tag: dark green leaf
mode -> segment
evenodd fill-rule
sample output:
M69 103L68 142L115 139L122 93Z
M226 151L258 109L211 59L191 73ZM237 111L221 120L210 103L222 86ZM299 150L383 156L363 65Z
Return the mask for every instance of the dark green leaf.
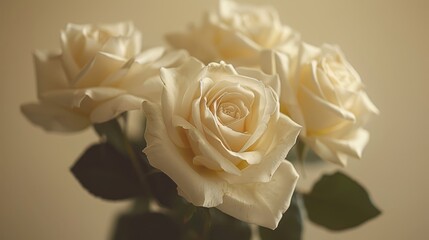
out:
M129 210L135 213L139 213L148 212L150 209L150 203L151 199L147 197L140 197L136 198L135 197L131 210Z
M122 214L117 221L116 227L113 236L112 240L176 240L180 239L181 231L178 224L172 219L168 216L160 213L150 212L145 213L132 213Z
M118 152L130 158L134 168L137 173L141 183L145 188L147 188L144 177L145 173L149 171L153 168L150 167L145 154L142 153L142 149L145 147L141 144L132 144L126 136L121 127L119 123L119 119L113 119L104 123L94 124L94 128L99 136L105 141L112 145ZM122 115L122 117L126 118L126 115Z
M324 175L314 186L311 192L303 195L304 202L309 219L313 222L332 230L341 230L351 228L359 225L379 215L381 213L372 203L366 190L355 181L342 173L338 172L331 175Z
M186 240L190 239L194 240L199 239L207 239L207 235L208 235L211 224L211 218L210 213L208 208L200 207L196 207L190 204L183 204L184 208L182 210L182 215L181 219L184 224L186 231L184 238Z
M114 119L109 121L97 124L94 124L94 128L99 136L105 138L116 150L125 155L127 154L126 148L125 141L126 140L119 123L116 119Z
M129 159L120 153L108 143L101 143L99 144L95 144L88 148L71 169L72 172L84 188L96 196L110 200L120 200L139 196L143 194L143 192L138 180L137 176Z
M211 240L235 240L239 239L242 240L246 240L250 239L251 235L251 231L249 225L246 223L236 219L214 208L210 209L212 218L211 229L210 227L209 238Z
M301 240L303 226L302 223L302 219L298 202L298 197L296 191L292 198L291 203L288 209L284 214L283 217L279 223L278 227L274 230L262 227L259 228L260 235L262 240Z
M162 206L170 208L174 207L180 199L177 192L177 185L165 174L161 172L156 172L148 175L148 180L152 193L157 200Z

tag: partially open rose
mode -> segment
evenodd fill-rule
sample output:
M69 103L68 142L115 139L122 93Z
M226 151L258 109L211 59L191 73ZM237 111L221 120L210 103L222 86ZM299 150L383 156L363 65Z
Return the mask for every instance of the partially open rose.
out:
M62 53L61 57L64 64L64 69L69 79L78 80L78 76L84 67L88 67L92 64L96 55L101 52L122 60L127 60L133 57L141 51L142 45L141 33L134 26L133 22L119 22L121 23L107 24L98 24L100 25L86 24L82 25L76 24L68 24L65 29L61 33L61 47Z
M292 55L296 55L299 44L300 36L288 26L282 24L277 12L274 8L266 6L239 4L229 0L220 0L218 10L214 12L209 12L205 17L201 26L191 26L188 32L170 34L166 36L167 40L173 47L187 49L191 55L196 57L205 63L213 61L227 61L237 66L257 66L260 52L265 49L275 49Z
M281 79L281 111L303 126L300 136L302 140L312 148L321 158L345 166L348 159L361 158L363 150L369 139L369 133L363 128L371 116L378 113L378 110L365 93L364 86L358 74L348 62L338 47L330 45L324 45L321 49L307 44L303 44L296 68L290 70L289 57L283 53L272 51L265 51L260 63L266 73L278 73Z
M114 118L125 111L140 109L142 101L146 99L159 98L161 87L159 83L159 68L166 66L174 66L180 63L188 53L181 51L168 51L163 48L153 48L140 53L141 49L140 34L136 31L131 23L120 23L108 25L81 25L69 24L61 35L61 51L57 52L47 51L36 51L34 56L38 88L38 97L40 102L23 105L21 109L29 120L47 130L68 132L80 130L94 123L104 122Z
M295 142L300 127L279 111L279 104L277 95L271 86L278 86L278 76L265 75L261 71L246 69L236 69L224 63L211 63L205 66L196 59L191 58L180 68L161 69L161 78L164 84L161 103L143 102L143 109L147 117L147 127L145 135L147 146L144 150L148 157L150 164L164 172L178 185L179 194L194 205L208 207L216 207L222 211L241 220L274 229L288 207L298 176L292 165L284 159Z

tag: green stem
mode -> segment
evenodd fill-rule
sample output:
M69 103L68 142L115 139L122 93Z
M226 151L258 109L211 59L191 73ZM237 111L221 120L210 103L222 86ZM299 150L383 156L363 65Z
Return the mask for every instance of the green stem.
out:
M125 148L132 163L138 177L141 185L145 193L148 194L149 197L151 197L151 193L149 185L146 180L146 177L142 166L133 149L130 143L126 137L125 135L124 138L124 142Z
M302 170L302 174L304 178L306 177L305 164L305 160L307 156L308 152L308 147L302 140L298 139L296 144L297 144L296 152L297 154L298 161Z
M145 174L143 170L143 167L135 153L132 146L123 130L122 129L117 119L114 119L107 122L98 124L94 124L94 128L97 133L100 137L105 138L117 150L123 154L129 157L137 175L140 184L146 194L150 197L152 196L148 183L147 183Z

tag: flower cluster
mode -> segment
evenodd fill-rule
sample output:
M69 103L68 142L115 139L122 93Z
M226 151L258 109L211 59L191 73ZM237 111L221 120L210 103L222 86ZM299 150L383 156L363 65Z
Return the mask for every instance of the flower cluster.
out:
M170 47L160 47L142 50L141 33L130 22L105 25L85 25L69 24L61 33L61 51L38 51L34 53L39 102L22 105L22 111L30 121L50 131L75 131L114 120L131 110L141 110L146 118L145 145L143 150L151 167L165 173L177 186L177 193L195 206L215 208L242 221L275 229L289 206L299 176L293 165L286 157L297 141L307 146L322 159L345 167L348 159L359 159L370 135L364 127L370 117L379 112L366 94L362 81L339 48L333 45L313 46L303 41L299 33L282 23L276 10L270 7L239 4L229 0L220 0L218 10L205 14L201 24L191 26L188 30L165 35Z
M229 1L220 1L218 11L209 13L200 27L192 27L186 32L171 34L167 36L168 43L177 48L184 48L191 54L206 62L224 60L232 63L236 66L242 66L262 69L265 73L278 75L280 79L279 99L281 112L303 127L299 137L314 150L321 158L344 166L349 158L360 158L364 147L368 141L369 135L363 127L370 116L378 113L377 109L372 103L364 91L364 87L358 74L347 61L344 55L338 47L333 45L325 45L321 47L316 47L302 41L299 33L281 23L277 12L273 8L256 6L242 5Z

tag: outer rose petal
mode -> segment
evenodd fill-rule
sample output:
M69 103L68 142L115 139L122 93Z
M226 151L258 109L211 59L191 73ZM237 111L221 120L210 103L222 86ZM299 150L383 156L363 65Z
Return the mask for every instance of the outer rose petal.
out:
M298 174L290 162L282 161L280 165L269 182L265 183L245 184L228 185L224 198L224 201L217 208L226 213L240 220L247 222L252 223L272 229L276 228L284 212L288 209L293 192L298 179Z
M218 206L223 201L223 197L227 183L221 181L212 171L208 171L201 167L195 166L188 160L193 158L193 153L185 149L177 147L172 141L165 125L161 110L159 105L148 102L143 102L143 109L147 118L147 127L145 133L145 138L147 142L147 146L143 151L147 156L151 165L156 168L160 169L170 177L177 185L180 190L179 193L188 201L197 206L212 207Z
M187 98L182 94L186 94L186 89L188 85L199 87L193 82L189 81L193 80L197 81L199 79L196 76L200 73L200 69L205 65L194 58L189 58L187 62L180 67L179 67L177 71L166 68L162 68L160 72L162 80L163 79L165 88L163 89L168 93L162 95L163 108L166 109L163 113L167 130L171 137L174 143L181 147L186 146L180 134L173 125L173 115L177 115L175 111L180 111L181 115L189 116L191 108L182 102ZM184 79L188 79L188 82L176 83L175 78ZM182 101L177 101L177 99L181 99L182 97L185 99Z
M118 116L122 113L128 111L141 109L141 105L143 101L143 99L128 94L124 94L116 97L110 100L104 102L93 110L90 115L91 122L100 123L108 121Z
M48 52L44 51L34 51L34 61L36 73L37 83L38 97L40 98L44 92L52 90L65 89L69 87L68 81L64 71L62 67L61 56L59 53Z
M183 33L170 33L165 36L166 40L172 47L180 49L186 49L191 55L196 57L202 61L206 63L210 62L211 59L220 59L216 50L212 45L206 46L205 42L209 41L206 36L211 33L205 33L203 29L191 28L194 33L187 35Z
M300 107L304 118L305 124L307 127L308 134L311 134L310 131L323 131L336 125L340 122L344 121L348 121L352 122L356 120L354 114L339 106L334 105L330 103L323 99L311 94L305 87L302 87L299 95L298 93L298 99L300 102Z
M292 68L290 60L287 54L281 53L277 51L270 50L266 50L261 53L261 68L265 73L272 74L278 74L280 81L280 101L281 105L280 106L281 112L294 117L294 121L298 123L303 127L302 132L306 131L301 109L299 108L299 104L296 98L296 91L297 87L290 79L294 74L291 69Z
M44 94L42 99L53 104L67 108L79 108L83 107L85 100L90 99L91 102L100 102L105 101L122 94L126 93L124 90L112 88L102 87L93 87L95 88L79 89L71 89L52 91L48 92Z
M368 142L369 140L369 132L361 127L355 131L351 132L348 136L341 138L331 138L327 137L311 138L304 138L304 141L322 158L342 166L346 166L349 159L360 159L362 155L363 150Z
M59 107L54 105L43 103L32 103L30 104L26 104L21 106L21 110L26 117L33 123L41 127L47 131L68 132L72 132L81 130L89 126L90 124L89 120L84 116L64 108Z
M121 69L121 67L127 63L127 60L122 59L117 56L113 55L107 53L99 52L94 57L93 61L86 65L74 80L73 84L75 87L82 88L97 86L101 85L102 82L116 72Z
M270 86L275 92L279 97L280 95L280 81L277 75L273 74L271 75L265 74L262 72L256 69L252 68L241 67L236 69L239 74L248 76L259 80L263 82L266 86Z

